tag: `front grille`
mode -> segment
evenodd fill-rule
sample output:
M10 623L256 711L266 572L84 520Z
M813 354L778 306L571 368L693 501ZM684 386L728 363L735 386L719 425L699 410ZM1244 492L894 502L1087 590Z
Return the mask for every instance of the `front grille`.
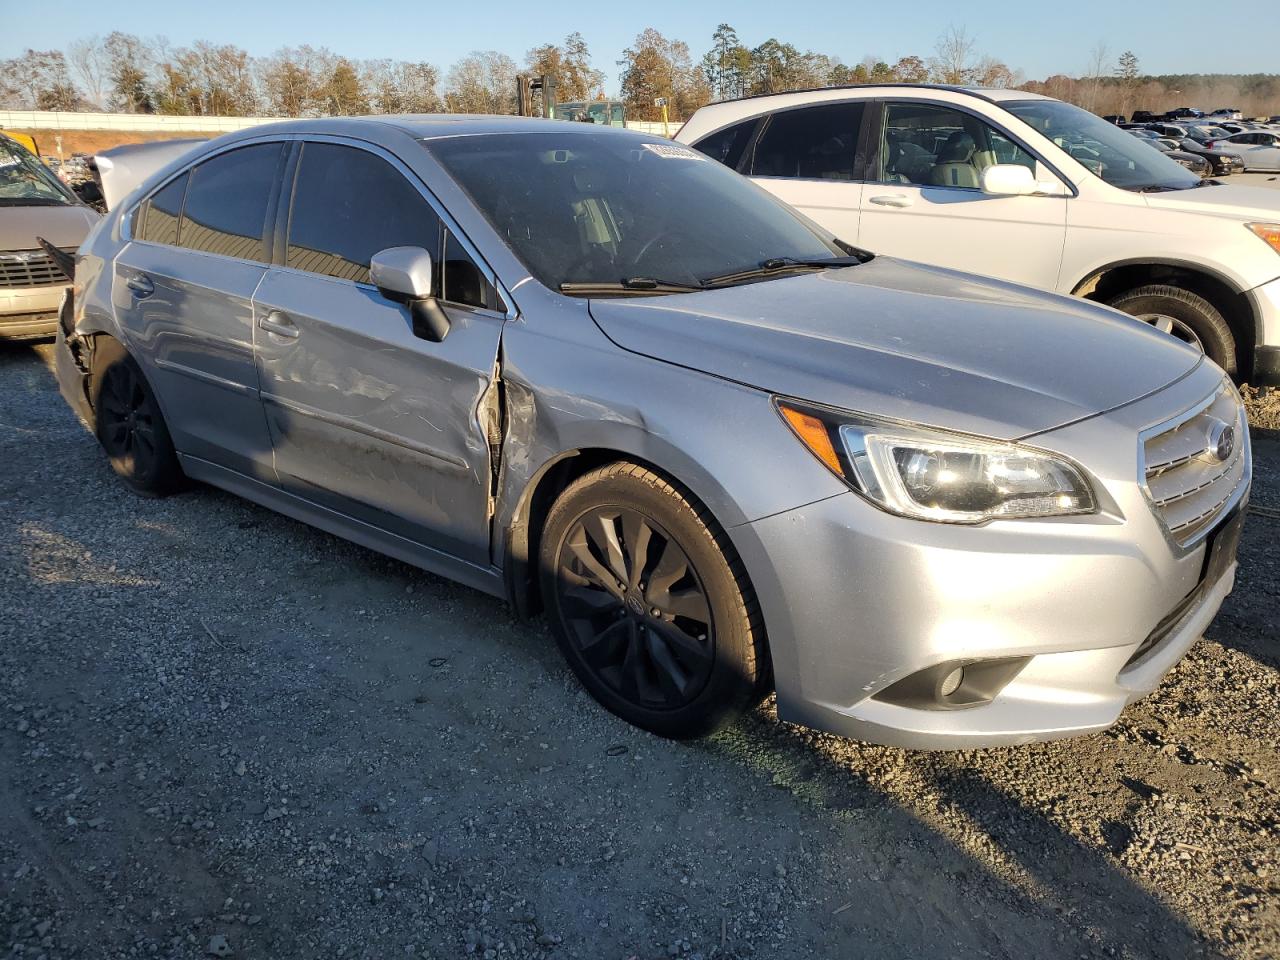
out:
M21 251L0 252L0 287L18 288L29 287L63 285L70 282L43 250L25 250ZM67 252L74 253L76 248L70 248Z
M1174 541L1183 547L1188 547L1207 534L1238 498L1238 493L1249 480L1248 429L1244 409L1234 388L1225 379L1220 388L1204 401L1178 417L1143 434L1141 466L1145 490L1155 512ZM1234 442L1224 460L1214 445L1225 430L1232 431Z

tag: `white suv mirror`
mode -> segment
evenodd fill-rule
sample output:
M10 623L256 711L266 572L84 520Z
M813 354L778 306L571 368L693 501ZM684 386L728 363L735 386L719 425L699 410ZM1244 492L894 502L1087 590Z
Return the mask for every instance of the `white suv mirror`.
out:
M982 170L980 178L980 186L983 193L995 196L1025 196L1040 192L1041 188L1030 168L1020 164L995 164Z

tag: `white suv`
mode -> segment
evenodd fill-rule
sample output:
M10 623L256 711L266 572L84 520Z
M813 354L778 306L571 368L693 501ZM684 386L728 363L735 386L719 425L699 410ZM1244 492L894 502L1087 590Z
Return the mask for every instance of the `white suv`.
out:
M1021 91L934 86L867 85L762 96L710 105L697 111L675 137L750 177L846 241L868 250L1082 296L1117 307L1197 346L1239 379L1259 385L1280 385L1280 190L1206 182L1110 123L1070 104Z

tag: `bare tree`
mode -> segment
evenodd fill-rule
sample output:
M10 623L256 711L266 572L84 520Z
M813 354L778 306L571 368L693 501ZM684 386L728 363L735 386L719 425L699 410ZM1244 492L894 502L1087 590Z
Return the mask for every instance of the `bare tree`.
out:
M1084 80L1083 101L1080 105L1089 111L1096 112L1104 77L1111 72L1108 48L1105 42L1100 40L1091 50L1089 63Z
M931 73L937 82L952 84L964 84L973 82L975 48L976 43L965 28L951 25L943 36L939 38L935 50L935 55L931 61Z
M64 55L58 51L38 51L28 48L21 56L0 62L0 98L14 109L57 110L75 110L79 102L79 95L71 81Z
M423 62L414 63L382 59L363 63L363 82L375 112L386 114L412 113L437 113L443 108L437 88L439 81L438 71L433 65Z
M95 36L78 39L68 45L66 55L68 64L85 100L102 110L107 107L111 89L110 60L101 37Z
M130 113L153 112L154 106L150 73L153 63L153 57L146 44L138 36L117 31L108 35L103 44L108 65L112 96L110 102L112 109Z
M475 51L462 58L450 70L445 82L445 103L449 112L495 114L514 114L516 110L516 64L509 56L497 51Z

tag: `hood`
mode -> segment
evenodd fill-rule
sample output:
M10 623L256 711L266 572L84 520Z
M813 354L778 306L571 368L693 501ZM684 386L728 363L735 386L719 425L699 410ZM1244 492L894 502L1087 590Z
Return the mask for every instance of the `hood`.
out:
M38 249L37 237L42 237L58 247L77 249L90 229L99 219L99 215L88 206L68 204L64 206L36 205L28 206L14 206L0 205L0 251L27 250Z
M952 271L880 257L864 265L703 292L647 298L592 299L589 310L604 333L623 349L787 396L836 407L1009 440L1034 434L1123 405L1183 377L1201 361L1199 353L1145 324L1086 301Z
M1154 209L1165 209L1238 218L1243 221L1254 220L1273 221L1280 220L1280 191L1267 188L1230 184L1205 186L1169 192L1145 194L1148 205Z

